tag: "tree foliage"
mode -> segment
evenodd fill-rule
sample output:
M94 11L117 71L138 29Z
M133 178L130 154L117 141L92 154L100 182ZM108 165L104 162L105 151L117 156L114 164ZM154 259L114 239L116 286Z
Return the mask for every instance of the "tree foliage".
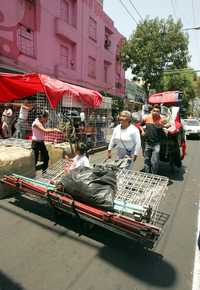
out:
M183 105L187 110L189 106L189 102L195 98L196 97L195 82L194 80L196 76L196 74L193 69L188 69L186 70L178 71L174 71L174 73L168 73L164 74L162 81L163 90L165 91L172 90L177 90L182 92L183 94Z
M195 78L194 87L196 95L196 97L200 98L200 77L196 75Z
M181 21L175 22L171 16L167 19L161 19L157 18L153 19L146 18L143 22L139 23L136 29L131 36L129 40L125 41L121 50L120 55L121 62L122 62L125 69L131 68L133 74L143 79L144 83L144 87L147 95L150 89L154 89L158 91L161 89L161 82L164 70L177 68L178 69L186 67L189 59L188 50L188 35L182 31L182 25Z

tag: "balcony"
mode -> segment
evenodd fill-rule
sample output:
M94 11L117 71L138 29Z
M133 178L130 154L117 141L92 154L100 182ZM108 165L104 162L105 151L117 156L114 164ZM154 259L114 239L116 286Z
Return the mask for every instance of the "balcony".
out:
M73 68L67 68L62 66L64 65L56 64L54 67L54 72L57 78L61 79L65 81L70 81L74 82L72 81L77 81L78 78L79 80L80 75L79 77L79 72L76 71L78 70L73 70Z
M71 41L75 43L77 43L79 37L78 36L78 32L76 28L60 19L61 18L56 17L55 20L55 34L60 37Z

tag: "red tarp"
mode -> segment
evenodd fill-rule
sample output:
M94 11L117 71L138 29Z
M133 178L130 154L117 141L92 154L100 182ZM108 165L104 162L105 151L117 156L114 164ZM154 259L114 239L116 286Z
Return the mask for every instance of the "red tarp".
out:
M0 103L4 103L13 101L21 99L26 97L35 95L37 93L45 93L47 97L52 108L55 108L59 101L63 95L69 95L77 101L81 103L85 106L94 108L99 106L102 102L102 96L99 92L63 82L52 78L46 75L33 73L31 74L22 74L0 73Z
M179 92L177 91L167 91L165 92L157 93L150 96L148 102L151 104L163 104L176 103L180 101L179 96Z

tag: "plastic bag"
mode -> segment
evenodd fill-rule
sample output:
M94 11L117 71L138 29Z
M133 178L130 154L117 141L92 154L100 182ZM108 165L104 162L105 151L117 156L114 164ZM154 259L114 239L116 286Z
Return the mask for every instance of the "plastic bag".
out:
M58 185L58 186L62 185L64 188L64 192L73 196L75 200L77 200L108 210L112 210L114 203L114 198L117 184L115 170L109 167L103 166L96 166L95 168L79 167L73 170L66 176L62 177Z

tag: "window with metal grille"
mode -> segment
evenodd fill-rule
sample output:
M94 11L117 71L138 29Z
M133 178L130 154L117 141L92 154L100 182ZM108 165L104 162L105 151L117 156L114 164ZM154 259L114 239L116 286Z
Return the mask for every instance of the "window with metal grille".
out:
M95 79L96 77L96 59L90 56L88 58L88 76Z
M69 24L70 22L70 4L65 0L61 0L60 13L60 15L61 19Z
M89 32L88 30L89 34L89 38L96 42L97 40L97 23L91 16L89 19L89 28L88 26Z
M29 28L22 25L20 25L18 31L18 47L21 53L26 54L26 55L34 57L35 56L34 49L34 32Z
M69 48L62 45L60 47L60 61L62 66L66 68L70 67L69 66Z

